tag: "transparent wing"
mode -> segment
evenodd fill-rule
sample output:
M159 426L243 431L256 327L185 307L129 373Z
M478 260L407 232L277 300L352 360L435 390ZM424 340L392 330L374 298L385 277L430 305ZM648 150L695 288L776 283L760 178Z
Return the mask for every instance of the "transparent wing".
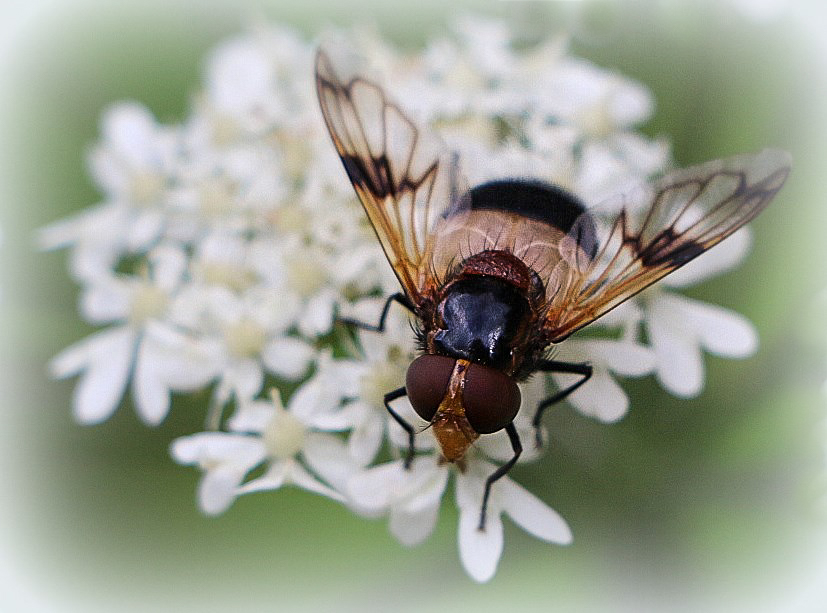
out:
M424 289L441 271L434 271L429 263L433 248L431 230L447 210L462 210L467 188L458 171L457 161L438 139L421 131L384 92L377 84L361 76L343 77L344 71L336 67L327 53L321 49L316 56L316 86L322 113L335 146L388 259L405 292L414 304L419 304Z
M645 199L641 208L628 201L603 240L599 242L594 258L589 257L593 235L584 230L594 222L587 214L577 221L560 244L561 262L547 313L545 332L549 342L559 342L666 275L682 266L727 237L756 216L772 200L790 173L791 159L787 152L768 149L756 154L747 154L710 162L670 173L636 196ZM629 210L648 210L637 229L633 228Z

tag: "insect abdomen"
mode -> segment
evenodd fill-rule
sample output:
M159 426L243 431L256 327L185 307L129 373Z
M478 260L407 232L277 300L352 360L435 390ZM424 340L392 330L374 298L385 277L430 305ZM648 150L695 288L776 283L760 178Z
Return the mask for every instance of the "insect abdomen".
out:
M501 179L482 184L471 190L471 209L510 212L532 220L540 221L560 230L564 234L568 233L576 221L586 210L582 203L573 195L560 187L537 180L511 179ZM594 257L597 245L596 237L593 230L589 242L590 257Z

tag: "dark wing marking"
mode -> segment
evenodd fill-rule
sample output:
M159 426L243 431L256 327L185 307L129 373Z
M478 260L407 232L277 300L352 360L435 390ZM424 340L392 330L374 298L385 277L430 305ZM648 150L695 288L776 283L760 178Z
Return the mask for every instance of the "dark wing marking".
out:
M593 221L587 214L575 224L560 244L561 265L556 277L545 325L545 332L549 342L558 342L715 245L755 217L776 195L790 172L791 158L787 152L768 149L756 154L740 155L673 172L654 183L642 196L648 209L638 230L631 229L632 215L628 212L639 208L626 206L617 217L593 259L587 256L589 235L585 230Z
M457 211L464 208L463 199L466 190L457 169L457 161L439 140L421 132L377 84L358 75L348 79L340 78L328 54L320 49L316 58L316 86L321 109L330 134L348 175L400 283L413 304L419 304L425 286L441 271L432 271L429 254L433 251L431 232L434 225L448 210Z

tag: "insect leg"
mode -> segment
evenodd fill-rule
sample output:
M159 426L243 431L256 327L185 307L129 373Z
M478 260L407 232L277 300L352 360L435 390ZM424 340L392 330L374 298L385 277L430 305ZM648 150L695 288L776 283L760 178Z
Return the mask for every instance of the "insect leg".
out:
M544 400L539 404L532 423L535 429L535 439L537 448L542 445L539 426L542 415L546 408L562 400L584 384L590 379L593 373L592 365L585 363L576 364L551 360L544 360L538 365L538 370L548 372L567 373L581 375L582 379L563 389L552 396Z
M384 305L380 315L379 322L377 325L370 324L357 320L349 318L338 318L341 323L359 328L364 330L376 332L384 332L386 318L392 302L397 302L412 312L416 310L413 304L405 294L401 293L395 293L388 297Z
M391 417L408 433L408 451L404 462L404 466L406 470L410 468L414 455L414 438L415 432L414 427L391 408L390 402L407 395L406 387L401 387L393 391L389 392L384 395L384 403L387 410Z
M513 423L509 423L505 428L510 440L514 453L513 457L491 474L486 480L484 493L482 501L480 519L478 530L484 531L485 525L487 506L491 488L494 483L508 472L515 464L522 452L522 446L517 432Z

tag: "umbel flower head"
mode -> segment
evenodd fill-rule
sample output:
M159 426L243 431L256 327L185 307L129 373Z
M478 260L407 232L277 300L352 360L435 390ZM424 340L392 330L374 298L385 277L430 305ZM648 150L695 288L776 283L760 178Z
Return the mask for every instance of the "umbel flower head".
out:
M102 329L62 351L50 364L55 377L77 377L72 409L80 424L98 423L114 414L129 389L141 419L152 426L165 420L172 395L212 389L203 413L209 429L178 438L170 448L173 460L203 470L197 503L206 514L226 513L238 496L293 485L326 496L367 517L388 517L391 532L406 546L423 542L435 527L446 489L452 486L459 513L459 556L470 577L483 582L493 577L503 548L503 514L537 538L562 545L573 538L564 520L545 503L506 476L492 487L485 530L477 529L485 478L513 452L504 431L481 436L468 452L463 470L442 461L434 436L403 397L394 405L399 415L417 428L415 460L405 469L408 436L384 408L383 394L404 384L406 369L417 353L410 319L401 308L391 307L383 334L360 330L351 333L336 321L337 314L375 323L387 295L400 289L336 156L318 109L313 73L314 44L284 26L260 26L218 45L207 58L204 85L187 118L175 125L160 124L140 102L115 103L101 118L101 137L89 158L89 169L103 196L100 203L41 230L38 241L44 249L67 248L72 276L81 285L80 315ZM498 177L529 176L563 186L590 207L671 167L668 142L643 136L635 129L653 113L653 97L643 85L570 54L562 37L518 46L505 23L467 16L415 54L403 54L371 32L350 36L352 47L391 76L386 87L417 121L434 127L461 159L472 185ZM586 418L614 423L630 409L619 379L655 374L667 391L683 397L697 394L703 386L703 351L738 358L756 349L756 334L748 321L733 312L681 296L680 289L736 266L746 253L750 237L742 230L740 237L690 263L669 287L653 287L595 323L588 337L574 338L560 346L556 358L593 364L594 377L566 400ZM536 375L521 385L522 406L513 423L522 440L534 442L533 413L539 402L570 382L567 375ZM535 461L545 450L529 443L519 461Z

